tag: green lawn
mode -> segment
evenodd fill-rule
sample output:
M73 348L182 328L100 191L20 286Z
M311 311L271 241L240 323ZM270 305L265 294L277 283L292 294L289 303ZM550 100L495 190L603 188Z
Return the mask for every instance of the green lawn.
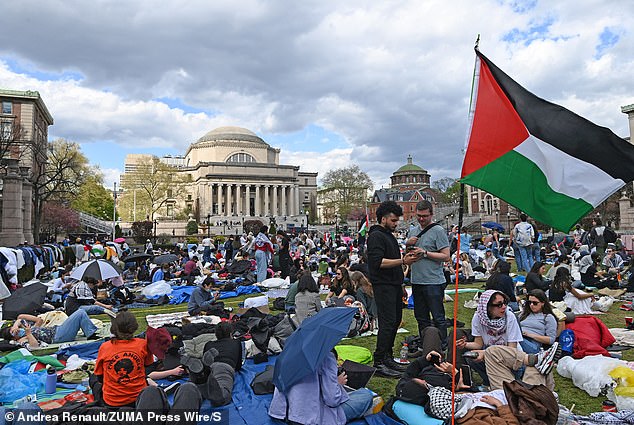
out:
M559 395L561 403L569 408L575 403L575 413L586 414L601 410L602 397L592 398L583 391L575 387L569 379L563 378L555 372L556 391ZM130 310L138 319L140 327L139 332L143 331L147 326L145 316L149 314L155 314L186 310L186 303L182 305L153 307L145 309L134 309ZM373 377L368 386L387 400L393 394L397 380L377 377ZM619 310L620 303L615 303L608 314L598 316L609 327L624 327L624 317L633 313ZM459 300L458 319L470 326L471 319L475 310L470 310L463 307L464 301L473 297L473 293L461 294ZM376 341L376 336L344 340L342 344L362 346L373 352ZM415 333L418 329L411 310L403 310L404 328ZM227 306L237 307L247 296L223 300ZM398 334L394 348L394 354L398 353L403 339L410 334ZM634 350L623 351L623 360L634 361ZM453 312L453 303L445 303L447 317L451 317ZM107 315L94 316L105 321L111 320ZM473 287L480 288L481 282L473 285L464 285L460 287Z

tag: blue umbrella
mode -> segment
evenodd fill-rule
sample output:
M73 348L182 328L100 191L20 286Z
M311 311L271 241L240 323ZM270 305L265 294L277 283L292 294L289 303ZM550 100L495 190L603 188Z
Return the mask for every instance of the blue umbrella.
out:
M298 328L286 341L283 351L277 358L273 377L273 382L278 390L287 393L290 388L305 377L316 372L325 357L340 340L347 335L352 318L357 312L358 308L340 307L324 308L317 314L304 320Z
M500 224L496 222L494 222L488 221L490 222L485 222L480 225L483 227L488 228L493 230L497 230L499 232L504 232L504 227Z

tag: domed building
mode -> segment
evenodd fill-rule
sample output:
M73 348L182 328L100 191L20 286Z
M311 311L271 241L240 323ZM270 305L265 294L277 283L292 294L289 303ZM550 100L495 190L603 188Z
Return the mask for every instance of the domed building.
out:
M161 161L178 169L178 173L187 173L191 178L184 203L177 200L175 194L167 194L166 206L157 213L164 218L170 218L184 209L191 211L198 222L227 223L237 229L237 223L260 217L274 220L282 228L304 227L307 223L307 216L315 215L316 207L317 173L301 172L299 166L279 164L280 149L272 147L252 131L239 127L219 127L205 134L189 146L183 157L163 157ZM132 160L133 154L126 156L126 174L135 168L128 163L128 157ZM265 224L269 224L269 220L262 220Z
M403 208L403 220L407 221L415 217L415 209L416 203L422 200L429 200L432 204L436 204L434 190L430 188L430 174L421 167L413 163L412 155L408 155L407 163L395 171L391 177L391 186L388 188L382 188L374 192L369 208L370 221L376 222L376 208L383 202L389 200L393 200Z

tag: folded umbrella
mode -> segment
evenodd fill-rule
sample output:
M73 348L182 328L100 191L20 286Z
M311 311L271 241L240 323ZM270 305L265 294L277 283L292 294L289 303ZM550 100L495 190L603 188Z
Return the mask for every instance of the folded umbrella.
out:
M307 376L316 372L325 357L340 340L347 335L352 319L359 309L346 307L323 308L319 313L304 320L294 333L286 341L283 350L276 361L273 382L279 391L287 393L290 388Z
M86 278L92 278L98 280L104 280L116 277L121 275L122 271L120 268L110 261L102 259L97 259L86 262L82 264L74 270L71 273L70 277L78 280L82 280Z

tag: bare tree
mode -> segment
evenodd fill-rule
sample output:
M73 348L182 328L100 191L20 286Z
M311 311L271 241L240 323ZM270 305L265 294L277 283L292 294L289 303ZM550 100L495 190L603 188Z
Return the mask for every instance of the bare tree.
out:
M80 146L76 143L61 138L40 147L35 146L34 159L39 166L33 178L34 208L33 230L35 241L39 242L39 236L45 202L56 201L63 205L68 205L84 183L86 177L90 175L90 170L88 161L81 151Z

